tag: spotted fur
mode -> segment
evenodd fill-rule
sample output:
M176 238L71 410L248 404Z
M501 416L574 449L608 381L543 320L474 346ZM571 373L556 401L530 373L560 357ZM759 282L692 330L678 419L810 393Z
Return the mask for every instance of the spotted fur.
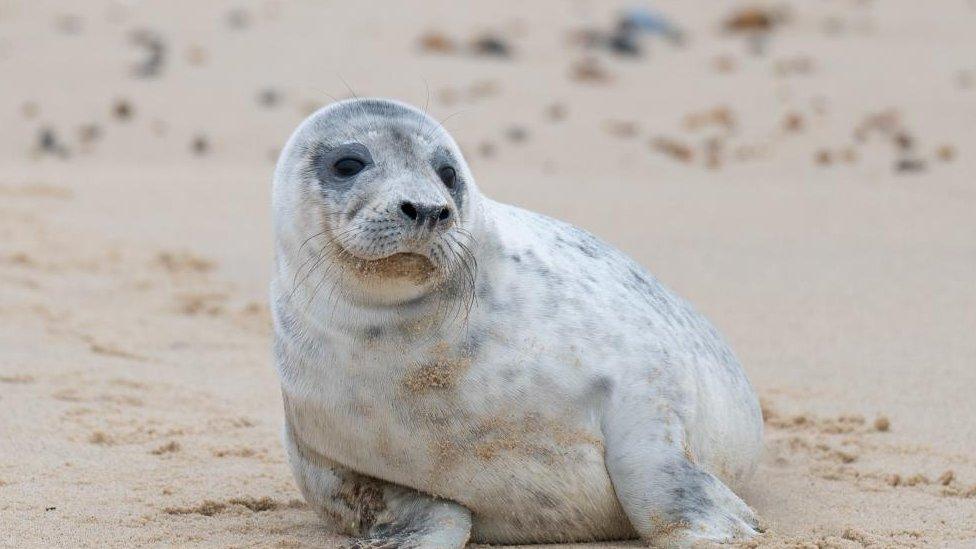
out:
M335 529L357 537L357 547L462 547L466 542L511 543L605 540L638 537L654 544L684 546L700 540L732 541L756 534L756 516L733 491L752 476L761 446L761 420L757 399L737 360L713 326L631 259L580 228L483 197L455 142L436 121L414 108L396 102L370 99L340 102L315 113L293 133L276 167L273 195L276 259L272 290L275 331L275 360L282 384L286 416L285 442L298 483L306 498ZM427 226L403 217L403 201L451 210L446 223ZM361 155L367 168L350 180L336 176L331 164L343 154ZM457 170L457 184L448 189L437 173L446 162ZM373 266L392 257L414 258L380 270ZM418 260L427 268L406 274Z

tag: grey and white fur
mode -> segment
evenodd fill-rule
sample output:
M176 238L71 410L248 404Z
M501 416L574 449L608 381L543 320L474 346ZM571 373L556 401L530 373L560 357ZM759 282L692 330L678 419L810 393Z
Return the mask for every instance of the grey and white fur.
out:
M389 100L358 99L334 103L313 114L294 132L280 156L274 175L273 204L276 259L272 287L275 361L281 380L286 416L285 443L297 483L309 503L335 531L353 536L355 547L462 547L469 541L497 544L639 538L656 546L686 546L701 541L729 542L757 534L757 516L734 492L754 473L761 447L762 423L757 399L736 358L710 323L627 256L575 226L482 197L456 143L441 125L418 109Z

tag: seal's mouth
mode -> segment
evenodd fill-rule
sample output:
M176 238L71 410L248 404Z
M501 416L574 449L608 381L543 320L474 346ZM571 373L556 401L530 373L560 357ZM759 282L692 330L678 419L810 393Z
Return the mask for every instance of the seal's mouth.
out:
M415 253L396 253L383 258L370 260L357 258L354 263L357 273L364 278L373 279L403 279L416 284L421 284L431 279L437 269L428 257Z

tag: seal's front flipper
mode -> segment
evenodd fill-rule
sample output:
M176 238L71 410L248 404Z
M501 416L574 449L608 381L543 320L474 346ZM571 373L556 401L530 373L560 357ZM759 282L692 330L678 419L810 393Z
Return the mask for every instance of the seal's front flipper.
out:
M459 549L464 547L470 535L471 525L470 511L457 503L441 499L404 487L362 475L339 465L305 445L297 436L286 418L285 445L296 480L307 502L337 531L357 538L343 546L351 548L374 549Z
M620 398L618 413L603 424L606 441L605 462L619 501L635 529L643 539L656 547L691 547L703 542L726 543L750 539L759 533L758 521L752 510L719 479L693 462L686 451L684 429L680 418L667 406L656 407L644 402L636 403Z
M376 523L364 534L364 538L351 541L346 547L358 549L459 549L464 547L470 535L471 521L470 512L462 506L453 502L441 500L404 488L391 485L386 492L387 509L376 516Z

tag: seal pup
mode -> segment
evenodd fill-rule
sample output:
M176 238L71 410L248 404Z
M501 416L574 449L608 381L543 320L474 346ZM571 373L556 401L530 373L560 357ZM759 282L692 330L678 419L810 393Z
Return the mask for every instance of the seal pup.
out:
M286 422L284 440L294 475L305 498L334 530L353 536L357 547L461 547L470 541L495 544L608 540L640 537L653 545L684 546L701 541L729 542L756 535L758 519L734 491L754 473L761 446L762 417L754 391L728 346L705 319L627 256L575 226L482 197L457 144L440 124L414 107L388 100L358 99L334 103L311 115L292 133L273 174L273 218L276 256L272 287L275 362L281 379Z

